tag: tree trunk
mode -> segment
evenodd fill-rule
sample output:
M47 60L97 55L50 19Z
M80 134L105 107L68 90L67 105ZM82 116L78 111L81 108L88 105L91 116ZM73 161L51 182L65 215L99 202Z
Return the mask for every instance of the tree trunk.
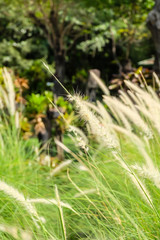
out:
M147 22L147 26L151 32L155 47L155 58L154 69L157 74L160 75L160 0L155 0L155 5L153 9L148 15Z
M58 80L63 84L64 84L65 72L65 56L62 54L55 54L55 65L56 71L55 75ZM54 85L53 93L55 97L61 96L66 94L63 88L55 78Z

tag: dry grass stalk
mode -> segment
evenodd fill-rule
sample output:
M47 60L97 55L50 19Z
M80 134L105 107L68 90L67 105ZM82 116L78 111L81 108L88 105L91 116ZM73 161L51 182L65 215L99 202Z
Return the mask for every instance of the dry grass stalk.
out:
M113 119L112 118L106 110L104 106L101 102L97 101L97 108L99 111L99 113L104 120L108 123L112 123Z
M85 196L85 197L95 208L103 218L107 220L107 219L103 213L99 210L95 204L86 194L86 193L77 186L70 177L69 172L68 170L67 174L68 178L70 181L75 187L78 191L78 192L84 196Z
M123 103L128 106L134 111L136 110L135 107L135 106L133 102L129 96L130 95L127 95L124 91L120 90L119 92L120 94L120 98Z
M139 191L144 200L146 201L151 208L153 208L153 205L151 197L148 191L145 186L142 182L136 175L132 170L131 172L131 170L121 157L117 156L119 155L115 153L114 156L119 162L122 167L126 170L129 176L133 183Z
M160 174L159 170L155 168L156 169L151 169L147 167L149 166L143 165L144 166L140 166L136 164L131 167L136 170L137 170L138 174L143 177L146 178L147 178L152 181L155 185L156 187L160 189Z
M97 83L102 90L106 95L110 95L110 93L107 87L106 86L98 76L92 71L91 70L91 75Z
M63 237L64 240L67 240L66 230L65 223L63 215L63 210L62 210L60 198L57 186L55 184L55 191L57 202L57 203L59 210L60 217L62 229Z
M56 175L68 166L72 163L72 160L68 160L64 161L61 163L50 172L50 176L52 177Z
M57 204L57 200L53 199L47 199L41 198L38 198L34 199L28 199L27 201L30 203L39 203L43 204L52 205L52 204L58 206ZM75 210L67 203L65 203L61 201L60 203L62 208L63 207L64 207L69 209L75 213L77 214Z
M150 137L152 135L151 131L148 126L141 117L137 111L135 107L135 109L132 109L124 104L118 100L117 99L105 96L104 97L104 101L109 107L112 106L119 116L120 119L121 113L130 120L133 125L135 125L141 129L141 132L142 130L144 134Z
M1 85L0 87L0 93L1 101L2 105L0 106L4 107L4 103L8 109L10 106L9 105L9 101L8 96L6 92L2 87Z
M88 190L83 190L83 192L82 193L78 193L73 196L76 198L86 195L84 194L90 194L95 193L98 191L95 189L86 189Z
M33 221L37 228L39 228L39 226L37 222L37 221L39 222L44 221L44 218L38 216L38 214L35 207L29 202L25 199L24 195L21 193L16 189L6 183L2 181L0 181L0 191L3 191L5 194L14 199L29 213Z
M18 228L15 226L13 226L5 224L0 224L0 231L8 234L14 238L18 240L32 240L32 236L30 232L28 231L23 230Z
M128 130L116 125L112 125L112 126L115 130L116 131L120 132L121 133L126 135L132 142L137 148L141 155L143 156L147 166L149 167L147 168L154 170L155 168L154 164L152 160L148 154L145 149L145 146L141 139L136 135L133 133L129 131Z
M61 147L62 149L68 153L82 165L83 165L85 169L86 169L90 172L89 168L84 164L80 157L77 156L79 155L77 155L69 149L61 142L55 139L55 143Z
M148 92L144 91L145 90L140 89L136 86L134 84L130 83L127 82L127 84L133 92L129 92L130 97L137 103L136 107L140 113L148 119L152 126L154 126L158 131L159 134L160 132L160 101L157 96L156 94L151 87L147 87Z
M160 81L156 73L154 71L153 73L153 77L155 81L157 84L157 85L159 88L160 90Z

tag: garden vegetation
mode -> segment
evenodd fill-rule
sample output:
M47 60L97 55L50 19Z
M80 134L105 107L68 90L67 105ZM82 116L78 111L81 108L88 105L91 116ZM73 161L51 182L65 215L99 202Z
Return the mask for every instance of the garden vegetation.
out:
M65 160L52 169L38 164L39 153L36 149L39 145L34 137L24 141L17 123L16 112L11 104L1 108L0 159L1 163L0 174L0 190L1 194L0 203L1 218L0 231L0 239L21 239L25 240L36 239L56 239L74 239L102 240L109 239L160 239L159 226L160 219L159 200L160 179L159 166L160 103L159 98L152 87L146 85L145 80L141 77L139 86L125 80L126 88L120 92L119 97L110 96L109 92L105 86L101 85L104 91L103 100L92 104L79 95L69 95L68 98L74 105L75 112L82 123L81 128L68 124L68 133L65 137L64 143L56 141L65 152ZM158 76L154 75L155 84L160 87ZM9 92L6 96L6 102L10 100L13 93ZM6 71L4 77L9 77Z

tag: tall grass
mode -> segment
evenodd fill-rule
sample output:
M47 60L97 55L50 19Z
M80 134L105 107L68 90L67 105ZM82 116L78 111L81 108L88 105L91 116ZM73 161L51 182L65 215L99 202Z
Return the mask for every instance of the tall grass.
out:
M65 151L66 161L52 170L48 167L38 165L35 149L38 144L35 139L23 140L14 122L7 125L7 121L1 121L0 150L0 210L1 214L0 239L38 239L57 240L66 239L70 240L83 239L91 240L142 239L160 239L160 209L159 205L160 185L159 159L160 125L160 100L150 86L141 88L127 81L128 92L121 91L120 96L116 98L109 95L106 86L104 92L103 101L94 104L83 100L80 96L70 96L70 100L74 103L79 118L85 121L83 128L85 132L71 125L63 143L57 142ZM98 84L103 88L104 84Z
M102 223L100 233L105 229L103 239L159 239L159 230L158 232L160 218L158 201L160 172L159 171L159 135L160 113L160 101L156 94L151 87L147 86L139 87L126 80L126 86L130 89L126 92L121 90L119 99L108 95L103 96L104 107L101 103L94 104L86 102L79 96L70 97L70 100L75 103L79 116L85 120L88 130L88 134L96 139L101 149L97 154L97 144L94 148L90 145L91 151L84 157L83 161L90 170L88 172L94 183L96 192L99 198L89 198L86 194L86 190L83 192L76 183L69 178L78 191L84 196L89 203L93 206L99 221ZM96 151L96 157L93 156ZM106 94L106 88L104 92ZM96 239L99 239L97 235Z

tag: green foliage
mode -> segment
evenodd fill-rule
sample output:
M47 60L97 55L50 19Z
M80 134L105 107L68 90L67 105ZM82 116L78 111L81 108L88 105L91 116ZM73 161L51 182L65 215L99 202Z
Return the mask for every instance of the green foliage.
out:
M76 70L85 68L85 72L90 68L95 67L101 70L104 69L105 60L108 64L104 74L106 81L108 75L113 73L111 66L119 60L123 66L123 61L130 57L134 64L150 56L153 51L153 46L149 40L151 37L149 31L146 29L145 22L147 16L154 4L153 0L141 1L143 0L134 1L124 0L120 1L112 0L107 1L97 0L93 1L89 0L52 1L35 1L25 1L20 0L10 1L6 1L0 0L0 19L1 23L0 30L0 66L8 66L14 68L18 74L22 77L29 79L30 83L30 92L43 93L45 89L52 90L47 87L47 82L52 82L49 76L42 66L41 60L53 65L52 66L55 73L55 66L56 57L62 54L70 69L76 60L82 56L85 60L80 59L77 64L80 65L74 70L70 71L69 76L64 77L68 86L72 87L71 79L73 74L73 82L75 82ZM117 60L113 59L113 52L116 47ZM56 20L52 15L52 10L56 11ZM73 49L74 58L70 58L72 47ZM84 81L84 77L78 76L79 81ZM44 19L44 11L50 28Z
M31 92L43 94L45 91L46 90L51 90L52 84L51 86L49 85L48 87L48 83L52 83L50 81L54 82L53 81L49 73L43 65L43 63L44 59L39 59L35 60L32 60L32 62L28 68L22 73L20 74L25 76L29 79L30 91ZM50 65L49 66L53 73L55 73L55 71L54 64Z
M40 29L35 26L25 14L25 10L23 6L19 12L19 1L10 2L8 1L0 1L0 19L1 23L0 34L0 66L4 66L11 67L15 70L16 74L29 79L31 88L30 87L30 91L35 91L36 93L38 88L44 91L46 87L46 82L48 78L47 71L42 70L42 59L45 60L48 58L48 45Z
M116 45L120 46L123 51L123 59L130 57L130 50L133 43L139 44L142 48L145 38L150 39L150 34L148 30L145 25L145 21L149 12L152 8L155 2L151 0L145 1L130 1L126 0L122 1L113 1L115 0L107 1L103 1L99 0L94 2L89 1L85 1L88 6L96 6L96 12L93 7L93 11L95 14L95 18L88 34L88 39L80 43L78 47L80 49L91 54L95 55L96 51L99 52L104 51L104 48L108 42L110 40L114 41ZM134 58L136 56L132 55Z
M56 101L56 105L59 107L61 107L70 114L73 110L73 108L72 104L67 101L62 97L58 97L58 99Z
M60 129L63 134L65 133L69 126L69 125L73 123L75 119L75 117L73 109L73 105L67 101L62 97L58 97L58 98L55 103L59 110L63 116L62 118L60 114L57 118L58 119L55 119L56 124L59 129Z
M86 83L86 80L88 76L87 71L84 69L79 69L81 70L77 70L76 74L72 76L72 83L75 84L79 81L80 82L84 84Z
M83 51L88 53L91 54L95 55L96 52L102 52L104 48L108 42L110 37L110 25L109 20L110 22L110 17L114 17L111 15L113 14L112 10L106 9L104 9L100 11L95 11L95 8L91 7L88 10L89 14L90 14L92 19L92 23L89 27L86 32L85 32L88 36L87 40L81 42L77 47Z
M104 24L97 26L94 28L92 28L92 34L91 39L85 41L79 44L78 49L81 49L82 51L90 53L95 55L96 52L102 52L104 47L105 47L106 43L108 43L110 35L109 34L108 24Z
M34 115L32 114L38 114L45 113L47 106L49 102L48 97L47 99L48 94L44 95L36 94L32 93L29 97L28 95L27 101L28 100L26 108L27 113Z

